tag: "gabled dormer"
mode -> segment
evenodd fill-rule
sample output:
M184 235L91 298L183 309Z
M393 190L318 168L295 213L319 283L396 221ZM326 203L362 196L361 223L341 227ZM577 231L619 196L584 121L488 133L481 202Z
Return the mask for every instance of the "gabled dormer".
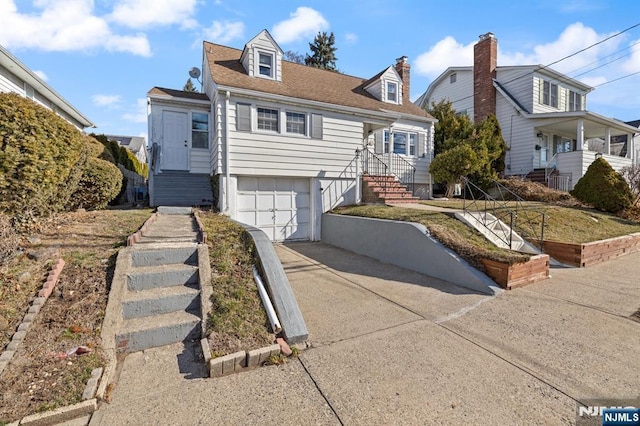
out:
M265 29L248 42L245 46L240 59L244 68L249 76L277 81L281 81L281 69L283 52L268 31Z
M382 102L401 105L403 102L403 81L399 74L393 66L389 66L389 67L370 79L365 85L365 90Z

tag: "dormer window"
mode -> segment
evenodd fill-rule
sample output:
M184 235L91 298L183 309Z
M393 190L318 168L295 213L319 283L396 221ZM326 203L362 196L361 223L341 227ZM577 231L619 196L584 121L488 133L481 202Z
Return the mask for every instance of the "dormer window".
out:
M269 78L273 78L273 56L272 54L260 52L259 55L259 74Z
M393 82L387 82L387 101L389 102L396 103L398 102L397 83Z

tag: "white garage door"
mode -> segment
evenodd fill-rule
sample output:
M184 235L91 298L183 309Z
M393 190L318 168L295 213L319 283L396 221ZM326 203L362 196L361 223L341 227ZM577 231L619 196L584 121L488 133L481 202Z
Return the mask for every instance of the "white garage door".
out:
M310 236L310 208L309 179L281 178L268 178L238 177L238 220L242 222L262 229L272 241L297 240L308 240Z

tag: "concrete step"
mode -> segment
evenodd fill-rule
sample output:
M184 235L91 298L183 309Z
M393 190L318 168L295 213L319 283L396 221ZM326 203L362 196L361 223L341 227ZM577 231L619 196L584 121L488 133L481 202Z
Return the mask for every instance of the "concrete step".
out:
M162 287L182 286L186 284L197 284L199 277L198 267L191 265L170 264L156 266L138 267L131 270L127 275L127 288L131 291L142 291Z
M133 251L131 255L132 267L148 266L157 266L169 264L182 264L197 265L197 247L193 246L194 247L180 247L149 249L144 249L144 248Z
M128 319L163 314L176 311L185 311L196 314L200 311L200 292L196 288L187 286L176 286L172 287L163 287L141 291L128 291L124 296L122 304L123 319Z
M115 336L116 346L119 352L134 352L144 350L149 348L162 346L183 341L199 339L201 334L201 321L199 317L190 313L184 312L173 312L154 316L126 319Z
M144 243L148 244L155 243L183 243L181 242L190 243L197 243L197 233L192 236L171 237L153 236L147 236L143 234L142 238L137 243Z

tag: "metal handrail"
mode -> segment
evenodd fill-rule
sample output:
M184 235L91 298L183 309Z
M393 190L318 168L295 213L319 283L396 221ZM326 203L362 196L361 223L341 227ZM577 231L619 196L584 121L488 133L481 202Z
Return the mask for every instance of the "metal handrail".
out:
M411 192L413 197L415 194L415 179L416 167L404 158L398 154L394 152L391 157L392 163L391 173L397 177L399 181L403 184L411 187Z
M387 195L388 171L388 165L376 155L368 149L363 149L362 166L363 173L371 177L376 184L383 189L383 193Z
M557 169L557 153L554 153L554 154L551 158L547 163L545 167L545 182L548 182L550 176L553 171Z
M516 228L523 238L537 242L541 250L543 249L546 214L535 208L528 207L523 204L525 200L503 185L495 181L493 183L500 199L490 195L467 179L463 178L464 187L463 202L463 209L464 213L477 212L491 213L496 220L487 220L486 213L481 224L512 249L513 232ZM492 225L499 221L509 218L509 235L499 235L493 229ZM538 230L538 221L541 225ZM471 201L468 203L469 196Z

